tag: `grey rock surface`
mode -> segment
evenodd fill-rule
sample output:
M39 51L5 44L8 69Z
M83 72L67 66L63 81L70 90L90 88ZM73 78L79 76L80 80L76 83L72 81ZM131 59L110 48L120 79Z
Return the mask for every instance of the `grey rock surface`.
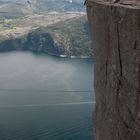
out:
M86 0L88 17L91 29L94 47L95 65L95 82L96 104L96 108L94 121L95 123L95 140L140 140L140 9L138 0L119 0L116 2L112 0Z

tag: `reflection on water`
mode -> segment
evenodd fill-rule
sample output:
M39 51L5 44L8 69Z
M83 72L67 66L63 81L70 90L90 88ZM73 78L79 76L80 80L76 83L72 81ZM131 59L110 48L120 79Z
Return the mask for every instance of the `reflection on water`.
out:
M41 54L37 55L31 53L25 52L14 52L10 53L1 53L0 56L0 119L0 140L93 140L93 131L92 114L94 106L93 85L93 74L92 70L93 64L92 60L88 59L83 60L79 59L68 59L52 57L45 55Z

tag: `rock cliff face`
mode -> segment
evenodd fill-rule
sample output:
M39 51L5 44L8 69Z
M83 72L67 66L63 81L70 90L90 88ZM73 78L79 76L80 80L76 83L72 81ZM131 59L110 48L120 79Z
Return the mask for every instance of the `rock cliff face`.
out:
M91 29L94 46L95 64L95 85L96 99L95 124L95 130L96 140L140 140L140 8L139 1L133 0L86 0L87 7L87 11Z

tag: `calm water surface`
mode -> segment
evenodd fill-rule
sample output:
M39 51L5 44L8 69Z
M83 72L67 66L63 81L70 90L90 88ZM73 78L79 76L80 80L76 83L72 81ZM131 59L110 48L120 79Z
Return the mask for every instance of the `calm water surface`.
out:
M35 54L28 52L12 52L8 53L0 53L0 140L93 140L93 129L92 114L94 106L93 83L93 61L90 59L74 59L62 58L54 57L42 54Z

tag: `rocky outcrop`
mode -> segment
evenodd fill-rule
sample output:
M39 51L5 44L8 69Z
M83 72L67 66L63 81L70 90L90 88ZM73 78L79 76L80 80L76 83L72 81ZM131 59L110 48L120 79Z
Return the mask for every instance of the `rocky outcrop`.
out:
M95 140L140 140L140 8L139 1L133 0L86 0L87 7L87 11L91 29L94 46L95 66L95 88L96 98L95 125Z
M26 51L24 50L28 51L32 51L46 53L58 56L62 54L64 54L64 50L59 46L56 43L55 45L54 39L50 33L46 31L47 32L36 33L32 32L30 33L26 36L18 38L10 39L6 39L0 42L0 52L3 52L15 50Z
M28 50L40 52L51 54L56 55L60 55L64 53L64 50L56 44L55 45L54 39L50 33L46 31L38 33L35 31L36 32L29 33L27 37L26 38L26 42L25 40L23 47L24 45L23 49L26 50Z

